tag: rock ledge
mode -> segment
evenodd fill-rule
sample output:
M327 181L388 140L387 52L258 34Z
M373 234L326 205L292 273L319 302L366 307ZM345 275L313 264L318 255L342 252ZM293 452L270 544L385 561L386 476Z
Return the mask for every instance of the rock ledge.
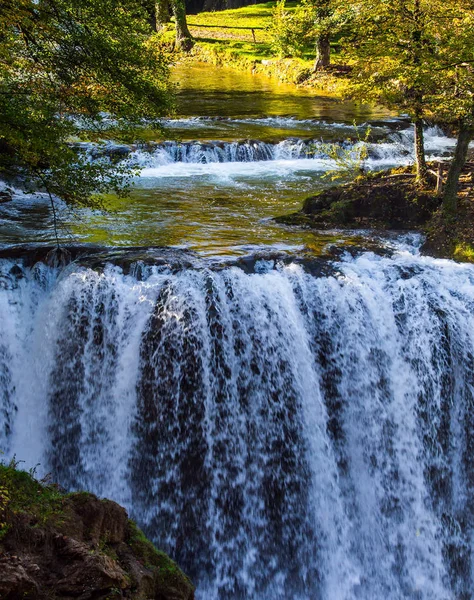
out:
M169 557L155 548L133 522L129 520L125 509L110 500L102 500L87 492L65 494L52 484L38 481L29 473L19 471L13 466L0 465L0 599L5 600L109 600L123 598L141 600L194 600L194 588L189 579Z

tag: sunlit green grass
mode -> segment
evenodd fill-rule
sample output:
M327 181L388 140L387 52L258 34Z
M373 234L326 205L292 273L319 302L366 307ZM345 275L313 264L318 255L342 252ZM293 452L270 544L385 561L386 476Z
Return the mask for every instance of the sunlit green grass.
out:
M207 12L188 16L188 21L191 32L199 44L208 51L222 53L228 52L234 60L239 58L252 61L259 61L275 57L271 47L271 33L270 28L276 2L268 2L225 11ZM302 60L313 60L314 48L309 45L307 50ZM289 12L293 12L297 2L287 2L286 7Z
M271 28L273 12L277 2L268 2L235 9L211 12L204 12L197 15L188 15L188 22L191 33L203 51L212 55L224 57L234 64L239 62L248 63L277 58L271 44L272 39ZM310 68L315 58L315 49L313 44L308 44L301 57L294 59L296 63L301 63L302 68ZM286 10L291 13L295 8L298 2L291 1L286 3Z
M243 27L267 29L271 23L273 10L277 2L269 2L243 7L243 8L212 12L204 12L197 15L188 15L188 21L191 26L208 25L215 25L220 26L224 29L218 31L220 34L225 33L225 27ZM267 31L256 31L257 41L269 41L269 36ZM232 30L232 34L237 37L251 35L251 31L247 32L239 32L239 30ZM297 3L289 1L286 5L288 11L292 12Z

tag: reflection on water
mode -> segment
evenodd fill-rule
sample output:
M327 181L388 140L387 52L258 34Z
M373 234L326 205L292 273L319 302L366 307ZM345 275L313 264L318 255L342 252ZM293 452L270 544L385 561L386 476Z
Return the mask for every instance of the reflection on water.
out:
M121 246L130 245L187 247L205 254L240 254L248 252L250 248L263 244L291 250L320 247L321 240L332 239L309 231L291 231L272 222L270 217L299 209L304 198L327 183L321 180L323 168L314 161L294 160L290 157L279 160L207 164L174 163L147 170L137 182L131 197L126 199L106 198L111 211L106 213L62 210L62 239ZM345 103L263 77L205 65L197 66L180 65L173 74L179 85L177 118L169 124L170 139L231 140L254 139L279 141L290 138L333 139L355 134L351 123L391 117L387 111ZM53 241L52 221L46 199L21 198L0 207L0 244Z
M201 122L198 135L199 139L265 139L308 136L310 131L317 136L323 132L328 133L328 128L320 127L315 120L350 124L382 119L395 115L385 109L341 101L306 88L300 88L257 74L253 75L249 72L238 72L229 68L219 68L208 65L180 65L176 70L174 76L178 84L177 114L181 117L190 117L197 116L219 118ZM185 139L193 139L192 130L185 126L173 128L173 132ZM268 117L293 117L294 122L283 126L276 120L272 123L268 123ZM264 123L257 120L266 119ZM300 123L309 120L314 122Z
M287 115L302 119L317 119L348 122L365 120L369 118L384 118L393 113L381 108L375 108L350 102L341 102L329 95L325 96L310 89L297 87L260 75L247 72L238 72L229 68L218 68L204 65L180 65L175 73L178 86L178 106L177 111L180 116L216 116L224 118L283 116Z
M248 186L222 187L201 183L198 187L192 179L167 184L164 189L156 188L138 189L133 193L132 200L113 200L114 211L97 217L93 230L89 230L88 241L118 245L149 245L153 239L155 245L172 246L186 246L206 254L246 253L250 247L263 244L276 246L281 245L294 250L314 244L315 235L309 231L289 231L269 220L276 214L300 208L302 199L296 186L288 186L280 190L273 188L265 192ZM129 225L139 220L139 228ZM120 213L120 224L116 219L116 213Z

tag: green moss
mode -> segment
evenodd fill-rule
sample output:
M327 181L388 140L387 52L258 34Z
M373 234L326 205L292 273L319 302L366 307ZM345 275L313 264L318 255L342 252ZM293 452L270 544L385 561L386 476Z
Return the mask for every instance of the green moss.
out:
M165 553L157 549L146 537L133 521L129 519L129 538L128 543L135 556L139 558L144 566L154 571L156 579L162 589L181 587L193 587L191 582L174 561Z
M75 491L77 492L72 492L65 494L65 498L71 499L75 501L77 503L85 503L89 501L91 499L95 499L96 497L95 495L89 492L83 491Z
M28 471L17 470L16 464L12 463L8 465L0 464L0 487L7 492L7 500L4 504L4 512L15 513L28 512L39 525L45 524L52 516L60 514L63 508L65 496L59 488L45 479L38 481L35 477L35 469Z
M145 566L152 567L168 568L168 563L173 565L175 569L179 569L168 556L163 552L156 549L152 542L149 541L144 534L132 520L129 520L129 545L137 556L141 558Z

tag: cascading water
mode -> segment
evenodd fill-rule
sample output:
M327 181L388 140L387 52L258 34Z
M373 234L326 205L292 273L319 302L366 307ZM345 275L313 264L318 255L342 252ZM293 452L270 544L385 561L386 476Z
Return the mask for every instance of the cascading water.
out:
M39 264L28 269L19 261L2 260L0 264L0 440L5 452L34 464L39 461L66 489L87 489L122 502L157 544L172 555L195 580L199 599L294 600L466 599L472 597L472 525L474 401L474 269L470 266L416 256L401 249L389 258L368 253L309 269L295 262L258 261L251 273L233 265L224 268L134 265L127 273L111 263L99 271L73 264L61 270Z
M152 143L140 147L121 145L110 143L102 145L90 144L79 144L78 146L89 153L91 160L105 157L114 160L126 159L132 164L146 169L162 167L175 163L195 164L236 163L301 160L315 159L324 160L322 171L327 168L328 154L327 142L314 138L297 138L291 137L278 142L267 142L259 140L224 141L169 141L158 143ZM386 164L396 164L407 161L407 156L411 155L413 144L413 132L411 127L396 133L385 133L384 139L367 145L371 167L380 167ZM444 136L437 126L425 130L427 152L434 153L445 152L453 147L453 140ZM349 139L337 142L343 148L355 148L357 143ZM193 125L197 121L191 120Z

